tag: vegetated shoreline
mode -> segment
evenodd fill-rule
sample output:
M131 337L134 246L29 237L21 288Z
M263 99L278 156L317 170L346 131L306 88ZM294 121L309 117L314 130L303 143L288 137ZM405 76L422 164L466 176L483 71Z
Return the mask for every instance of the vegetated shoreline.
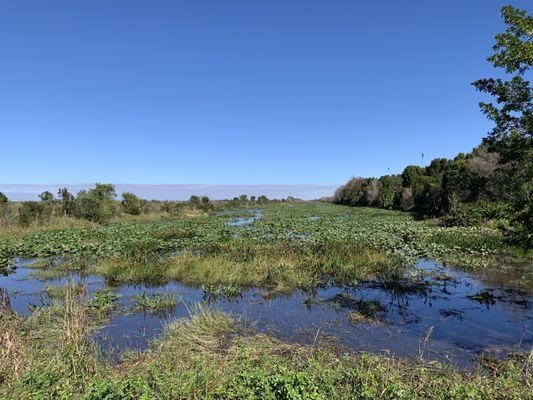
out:
M255 332L235 318L205 308L197 310L188 318L178 320L167 327L163 337L155 341L147 352L125 355L119 365L111 365L101 358L89 339L91 330L98 319L105 318L106 305L95 311L87 307L68 291L65 303L38 310L28 320L2 314L2 338L8 338L9 346L2 351L0 398L70 398L91 399L112 398L123 399L146 398L226 398L230 399L291 398L361 398L376 399L439 398L462 399L466 394L475 399L528 399L531 386L532 355L515 355L508 360L480 359L479 369L473 372L458 371L448 366L423 360L423 347L419 359L411 360L360 353L351 355L324 344L309 346L285 343Z

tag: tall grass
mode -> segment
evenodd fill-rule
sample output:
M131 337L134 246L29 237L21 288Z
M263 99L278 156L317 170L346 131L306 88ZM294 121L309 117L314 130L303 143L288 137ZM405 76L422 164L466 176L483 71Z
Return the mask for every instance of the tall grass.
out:
M103 261L96 270L111 283L136 282L162 283L172 279L190 285L224 285L244 287L263 287L282 292L328 284L354 284L362 280L375 279L383 274L400 273L404 271L401 260L380 251L342 244L321 247L317 246L295 246L285 242L272 245L251 245L244 243L231 243L218 246L216 250L200 254L185 250L176 256L164 259L160 259L156 257L141 259L135 257L115 258Z
M67 289L65 304L40 310L28 319L13 319L7 325L11 333L7 341L3 335L0 371L0 398L19 399L191 399L207 398L232 399L403 399L407 400L428 399L529 399L533 382L531 374L532 355L528 354L505 361L492 360L489 368L484 363L477 372L463 372L434 362L428 363L422 358L413 360L364 354L348 355L338 348L320 345L306 346L286 343L255 332L242 321L205 307L194 309L190 317L170 323L161 338L154 341L147 352L130 355L113 367L97 357L90 339L91 321L78 295L71 289Z

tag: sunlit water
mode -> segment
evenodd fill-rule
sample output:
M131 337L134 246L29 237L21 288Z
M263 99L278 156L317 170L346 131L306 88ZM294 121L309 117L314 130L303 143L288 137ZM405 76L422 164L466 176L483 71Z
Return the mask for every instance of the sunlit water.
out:
M484 352L503 357L510 352L531 349L533 345L533 334L530 329L533 323L532 292L517 285L510 270L500 274L483 271L477 276L440 266L430 261L422 260L417 264L417 271L425 276L425 292L398 294L374 283L364 283L355 288L347 288L331 286L307 292L298 291L290 295L269 298L262 289L249 289L236 298L208 298L201 288L187 287L175 282L157 287L141 285L126 285L115 289L115 293L123 296L118 300L119 306L106 324L94 335L103 353L114 359L124 350L145 350L152 339L161 335L166 324L180 317L187 317L198 303L208 304L212 308L237 316L254 325L259 332L265 332L285 340L308 343L332 342L349 351L366 351L403 356L418 356L450 362L459 366L468 366L473 364L477 355ZM0 278L0 286L7 290L13 310L24 316L30 315L32 307L46 304L50 301L43 289L47 286L66 284L66 278L42 282L30 276L34 270L27 266L34 260L18 259L16 270L11 274ZM348 295L357 300L375 300L385 308L380 323L350 323L348 316L352 309L349 304L337 301L340 295ZM135 295L143 293L171 293L177 295L182 302L171 310L155 313L131 312ZM83 281L90 294L106 286L99 276L86 276ZM513 266L518 276L531 276L532 266Z

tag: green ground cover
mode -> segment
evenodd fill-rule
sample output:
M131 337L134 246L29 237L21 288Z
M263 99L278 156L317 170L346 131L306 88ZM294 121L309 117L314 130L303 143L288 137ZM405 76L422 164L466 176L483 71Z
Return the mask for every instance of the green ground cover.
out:
M327 259L350 257L365 251L383 254L403 264L413 264L418 257L431 258L461 267L478 267L492 264L498 257L507 256L531 257L531 252L508 245L498 231L486 228L440 227L429 226L406 213L366 208L353 208L322 203L303 203L299 204L274 204L265 206L262 210L262 218L249 225L234 227L227 224L228 216L213 215L188 219L180 218L159 223L119 223L104 227L51 230L0 239L0 257L3 267L7 268L15 256L38 257L63 256L95 258L105 260L119 260L124 264L130 261L137 266L163 260L178 252L188 252L197 258L208 257L229 256L234 261L244 257L281 256L300 257L307 255L319 258L324 254Z

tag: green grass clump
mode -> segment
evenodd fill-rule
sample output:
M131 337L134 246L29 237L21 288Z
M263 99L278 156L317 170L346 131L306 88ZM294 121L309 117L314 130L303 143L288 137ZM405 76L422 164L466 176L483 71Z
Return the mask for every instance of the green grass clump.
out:
M386 309L381 303L376 300L368 300L361 298L357 298L353 295L348 293L342 293L334 296L327 301L335 307L345 308L350 310L348 317L349 322L354 323L366 323L377 324L381 323L386 310Z
M244 289L239 286L233 285L223 285L209 284L207 285L202 285L202 289L204 293L204 296L211 298L216 298L220 296L231 297L240 296Z
M158 311L173 308L180 303L175 294L165 293L153 293L149 294L145 293L139 295L135 295L134 298L135 303L132 310L137 312L140 311Z
M113 308L116 303L122 296L121 294L117 294L108 289L102 289L94 292L93 297L87 304L90 309L103 310Z
M355 309L349 313L348 318L349 322L353 323L357 323L364 322L362 323L380 324L382 321L382 317L384 313L385 309L380 303L374 300L360 300L357 305Z
M403 267L398 259L374 250L340 246L336 248L332 246L330 250L290 245L283 243L276 245L263 245L253 246L231 245L216 253L196 256L186 252L165 261L167 277L191 285L205 285L243 288L250 287L261 287L281 292L289 292L297 288L306 288L330 284L354 284L360 281L375 278L385 271L403 271Z

